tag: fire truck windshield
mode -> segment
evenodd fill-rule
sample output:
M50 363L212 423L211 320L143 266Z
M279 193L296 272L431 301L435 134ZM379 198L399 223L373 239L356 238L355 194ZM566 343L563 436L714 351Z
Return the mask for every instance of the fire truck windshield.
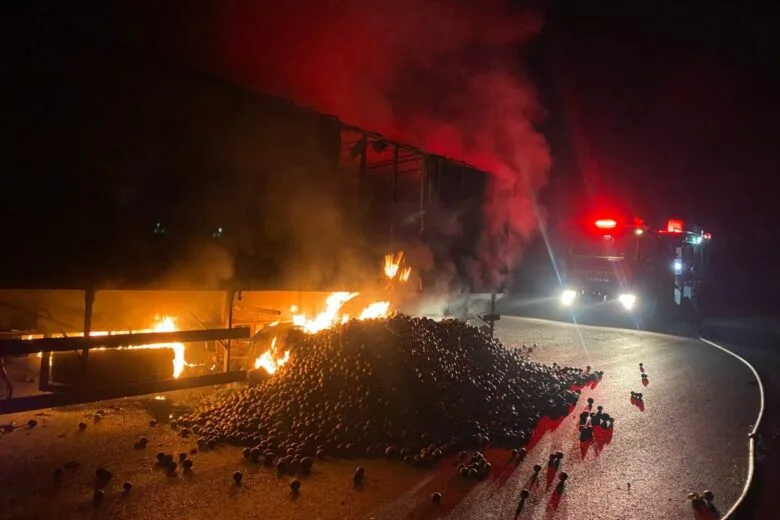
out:
M568 258L564 263L564 267L566 283L581 290L603 294L615 293L633 285L637 268L638 246L639 241L632 236L613 237L593 236L580 236L569 242Z
M637 241L631 237L614 238L612 237L580 237L579 239L572 241L569 253L570 257L602 258L609 259L635 259L638 251L637 246Z

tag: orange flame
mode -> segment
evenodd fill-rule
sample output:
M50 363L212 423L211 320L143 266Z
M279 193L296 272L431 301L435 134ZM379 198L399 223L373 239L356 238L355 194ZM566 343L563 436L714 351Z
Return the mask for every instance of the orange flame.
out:
M403 266L404 259L404 255L403 251L399 251L396 255L390 254L385 255L384 260L384 271L385 277L389 280L397 280L403 283L407 282L411 273L411 267Z
M386 301L381 301L379 302L375 302L367 306L361 313L358 320L376 319L387 316L390 306L390 302Z
M273 337L271 344L271 348L255 360L255 369L263 368L271 375L277 372L277 369L289 361L290 355L290 351L285 351L282 357L276 357L275 355L277 337Z
M171 348L174 354L173 365L173 378L179 378L187 365L185 358L185 346L183 343L175 342L164 344L155 344L144 346L146 348ZM164 316L156 320L151 332L174 332L177 330L175 318ZM137 348L132 346L128 348Z
M293 323L296 327L300 327L304 332L312 334L332 327L340 322L343 323L350 318L347 316L341 316L339 312L342 306L347 302L360 294L356 292L352 293L348 292L333 292L326 300L326 310L320 313L310 320L303 314L293 314Z
M173 342L175 343L167 343L144 345L137 346L131 345L123 347L119 347L119 349L150 349L169 348L173 350L174 356L172 364L172 374L174 378L179 378L186 366L195 366L186 362L185 355L185 347L183 343ZM174 332L178 330L176 326L176 319L169 316L157 316L152 328L139 330L117 331L90 331L89 337L96 337L120 334L145 333L152 332ZM38 339L44 336L36 333L35 335L25 335L22 339ZM70 337L84 337L84 332L67 334ZM90 350L106 350L105 347L98 347ZM64 337L65 334L52 335L52 337ZM37 356L42 358L42 353L38 353Z
M360 294L356 292L334 292L326 300L326 310L309 319L305 314L296 314L298 310L297 306L291 306L292 320L294 326L309 334L314 334L321 331L347 322L351 319L350 315L341 313L342 306ZM255 368L263 368L271 375L277 372L278 368L289 360L290 352L286 350L280 358L276 354L276 346L277 336L272 339L270 349L255 360ZM358 315L358 320L376 319L387 316L390 310L390 301L379 301L368 304Z

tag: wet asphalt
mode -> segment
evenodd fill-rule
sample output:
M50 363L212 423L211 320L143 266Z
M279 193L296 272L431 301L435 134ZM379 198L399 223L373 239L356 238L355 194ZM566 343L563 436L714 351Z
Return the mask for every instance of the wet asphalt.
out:
M601 383L584 391L575 413L555 423L545 422L526 460L518 465L508 464L506 451L487 451L494 470L491 477L477 484L464 482L454 473L455 460L444 460L436 470L416 470L395 462L350 460L316 462L312 475L302 479L301 493L292 496L288 478L244 461L238 448L226 447L193 455L193 474L170 477L154 466L156 452L190 452L195 439L183 439L165 423L166 417L219 390L205 389L134 398L59 409L0 416L0 423L13 423L19 427L0 436L0 520L13 519L237 519L241 518L306 519L515 519L520 491L525 487L531 492L517 518L538 519L664 519L695 518L686 496L691 491L713 490L717 509L725 512L738 497L745 482L748 460L747 436L758 410L758 389L749 370L729 355L694 339L635 331L578 326L537 320L505 317L497 325L497 333L507 346L539 344L530 357L543 362L582 366L605 371ZM590 396L616 419L612 436L585 445L578 439L577 414ZM101 505L92 504L94 472L100 466L114 473ZM358 464L367 467L367 479L361 488L355 488L350 477ZM67 470L60 484L54 483L53 470L68 461L78 461L79 467ZM545 465L549 454L559 450L565 454L561 468L551 470ZM554 492L561 469L570 475L562 494ZM132 448L142 434L151 441L144 451ZM429 495L435 490L443 493L442 505L431 505ZM643 392L643 406L630 402L630 391ZM242 486L236 486L231 479L234 471L244 472ZM644 363L649 383L643 386L638 363ZM134 488L127 496L121 492L123 482L132 481ZM544 466L537 480L531 479L534 463ZM38 422L34 428L25 426L30 418ZM85 422L87 429L79 432L78 423ZM158 425L148 426L154 416ZM95 422L98 409L104 414Z

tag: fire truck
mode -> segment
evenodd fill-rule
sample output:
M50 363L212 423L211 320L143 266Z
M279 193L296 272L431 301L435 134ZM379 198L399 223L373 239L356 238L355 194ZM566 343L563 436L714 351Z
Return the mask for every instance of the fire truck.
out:
M641 317L651 321L672 319L695 320L699 313L699 304L708 269L711 235L698 226L687 226L682 219L668 219L663 227L652 227L640 218L627 218L610 214L596 214L564 225L559 271L562 286L559 299L561 305L571 309L603 309Z

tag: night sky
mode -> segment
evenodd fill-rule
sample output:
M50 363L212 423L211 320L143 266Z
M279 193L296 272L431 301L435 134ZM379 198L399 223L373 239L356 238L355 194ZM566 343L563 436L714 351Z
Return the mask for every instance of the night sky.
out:
M625 184L637 199L646 199L644 208L691 214L708 225L727 232L748 230L747 222L761 226L770 216L768 183L777 169L778 105L775 98L779 79L774 74L777 46L773 30L774 19L756 9L716 7L701 8L702 2L683 2L673 9L615 9L590 15L584 8L574 22L574 12L549 18L549 47L560 46L561 71L560 82L569 84L582 112L582 124L595 153L593 168L601 171L604 178ZM722 212L722 206L732 207L732 211ZM739 214L754 217L740 220Z
M524 43L522 55L544 115L536 123L549 143L552 168L541 196L550 213L563 212L587 195L617 199L650 218L681 217L702 225L714 235L714 262L725 293L743 303L753 299L769 309L780 284L773 270L780 256L776 240L776 181L780 164L777 142L780 135L778 91L776 17L752 2L549 2L541 8L541 32ZM109 190L117 175L82 167L72 135L83 135L78 142L88 142L79 122L95 116L95 107L111 103L111 63L131 63L139 78L152 77L159 71L195 69L252 88L257 76L240 56L219 62L218 40L203 34L204 22L225 23L232 5L246 2L224 2L219 14L198 2L183 10L182 3L141 3L133 7L98 7L98 2L82 2L83 7L53 8L47 2L29 2L16 10L6 33L4 84L11 86L4 119L12 137L8 142L3 204L14 212L4 223L7 238L19 244L55 240L58 253L45 255L52 264L69 257L74 243L89 247L91 239L68 236L67 229L82 229L92 224L77 219L78 212L61 209L101 199L101 190ZM18 199L22 194L40 205L22 212ZM73 110L74 99L88 100L84 114ZM117 219L103 221L106 235ZM423 88L427 83L408 80L405 84ZM137 156L144 141L135 148L123 152ZM122 244L121 236L100 243ZM334 113L348 120L353 113ZM48 231L40 230L42 220L47 222ZM5 260L11 271L19 265ZM106 214L117 213L107 206Z

